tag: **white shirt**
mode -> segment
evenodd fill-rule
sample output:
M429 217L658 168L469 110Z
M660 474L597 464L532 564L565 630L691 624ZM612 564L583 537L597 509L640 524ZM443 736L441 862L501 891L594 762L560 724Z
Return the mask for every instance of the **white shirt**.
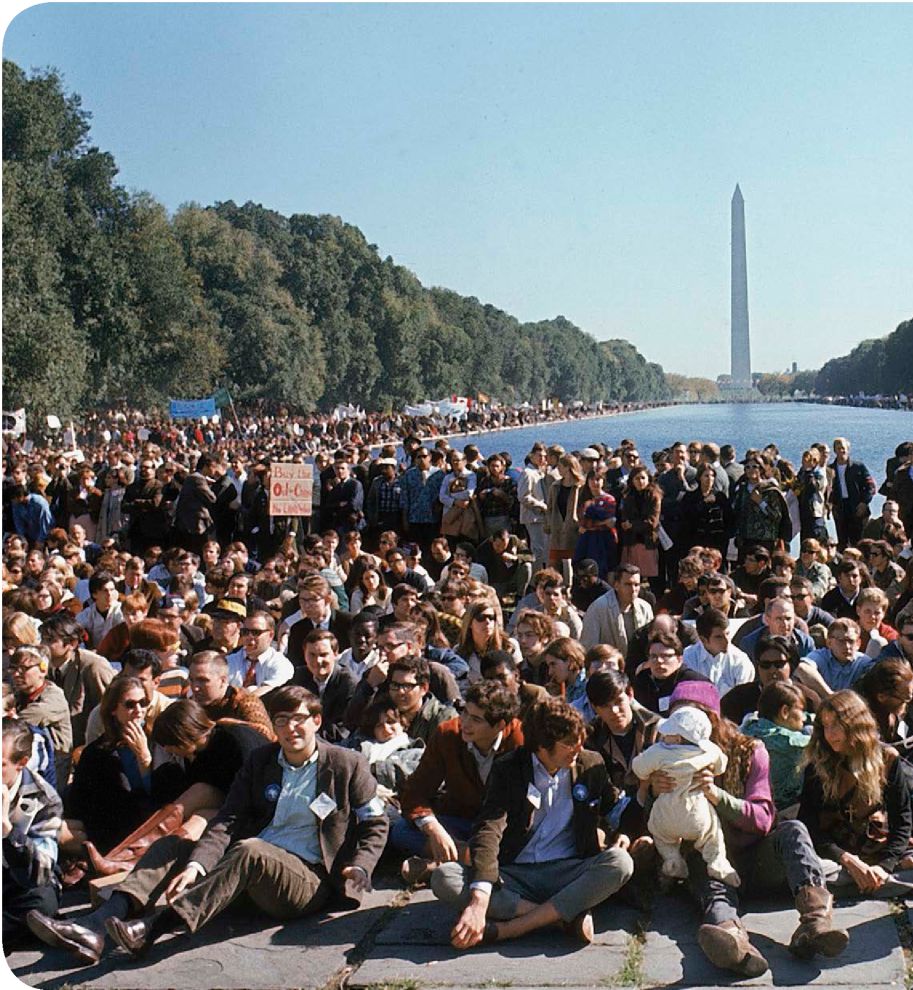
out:
M539 805L534 811L531 837L516 858L516 863L543 863L578 856L572 824L573 810L570 770L564 767L552 776L537 757L532 755L534 778L531 788L538 792Z
M349 648L341 653L337 659L337 666L341 667L350 671L360 680L366 671L376 665L380 660L380 656L376 648L372 648L363 661L358 661L354 659L351 648Z
M288 658L272 647L268 647L258 658L255 676L256 686L277 687L290 681L294 674L294 666ZM229 671L229 683L237 688L243 689L245 677L249 666L249 660L243 647L242 648L227 656Z
M842 499L847 499L849 495L846 482L846 470L847 464L835 464L835 472L839 483L840 495Z
M684 666L707 676L716 687L721 697L737 684L750 683L755 679L755 669L749 657L736 646L730 645L729 651L713 656L707 650L699 639L698 642L687 647L682 653Z

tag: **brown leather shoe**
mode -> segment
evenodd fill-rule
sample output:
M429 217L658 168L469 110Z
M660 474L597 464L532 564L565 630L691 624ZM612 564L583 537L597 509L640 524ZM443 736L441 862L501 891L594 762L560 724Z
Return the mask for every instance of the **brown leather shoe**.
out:
M107 918L104 924L108 934L116 944L135 957L141 957L146 953L155 939L150 938L150 925L148 920L141 918L127 921L116 918Z
M98 963L104 950L105 936L91 928L69 921L54 919L36 910L30 910L26 916L26 923L31 932L44 943L53 947L65 949L72 954L84 965L92 965Z
M572 921L563 923L562 927L566 934L585 944L590 944L594 941L595 933L593 916L590 911L585 911L575 917Z
M835 928L833 921L833 897L824 887L805 886L796 893L796 906L800 916L800 923L793 934L788 947L793 954L802 959L811 959L816 952L828 957L836 957L846 949L849 941L849 934L845 929Z
M744 977L758 977L769 969L769 964L763 956L750 942L747 931L739 920L727 920L718 925L704 924L698 929L698 944L711 963L720 968L734 972Z

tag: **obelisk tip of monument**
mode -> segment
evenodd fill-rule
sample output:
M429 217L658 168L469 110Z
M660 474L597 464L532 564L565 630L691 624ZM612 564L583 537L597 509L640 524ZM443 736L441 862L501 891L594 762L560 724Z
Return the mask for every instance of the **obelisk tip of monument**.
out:
M733 195L734 200L743 198L742 195L739 184L737 182Z

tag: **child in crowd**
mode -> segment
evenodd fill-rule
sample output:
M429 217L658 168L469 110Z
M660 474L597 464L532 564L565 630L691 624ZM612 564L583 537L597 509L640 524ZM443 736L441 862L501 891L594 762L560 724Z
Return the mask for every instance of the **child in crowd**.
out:
M388 806L396 806L396 793L404 781L415 769L423 752L421 744L407 735L400 720L397 707L391 698L383 697L369 705L365 711L361 726L359 750L369 763L372 773L378 781L378 794Z
M705 713L691 706L683 706L658 724L658 735L662 738L632 760L631 769L643 781L656 771L663 771L676 778L677 788L657 797L650 812L648 826L662 860L662 875L682 880L688 878L688 868L680 849L682 840L690 840L703 857L709 876L736 887L741 881L727 858L722 829L717 813L704 793L693 788L694 774L710 768L715 776L725 772L728 757L710 740L712 726Z
M744 734L760 740L768 751L770 759L770 779L775 804L781 819L795 817L802 786L803 777L800 769L805 749L809 742L813 716L806 711L804 694L797 686L788 681L774 681L766 686L759 696L757 713L746 716L741 728Z

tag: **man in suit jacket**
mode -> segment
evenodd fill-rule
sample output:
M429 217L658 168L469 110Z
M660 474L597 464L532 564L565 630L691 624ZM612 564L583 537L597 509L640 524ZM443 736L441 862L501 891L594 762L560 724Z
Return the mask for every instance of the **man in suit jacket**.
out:
M132 955L139 956L165 931L195 932L243 892L270 917L286 921L322 907L335 894L348 908L359 905L386 842L388 823L367 763L359 753L331 745L316 737L321 724L320 700L298 685L283 685L269 697L269 711L279 743L255 749L236 776L224 804L197 843L174 834L157 841L138 862L132 873L100 908L76 921L56 921L34 910L27 919L32 932L48 944L69 949L85 964L96 963L104 950L106 933ZM125 920L138 907L147 912L164 892L168 907L130 921Z
M86 741L86 730L89 714L100 702L105 690L115 675L115 671L104 657L82 648L83 630L69 613L63 612L54 615L44 622L41 628L42 643L47 647L50 658L49 680L62 689L69 707L71 722L73 748L83 746ZM65 783L65 779L58 779L62 790Z
M297 668L291 682L301 685L320 698L322 707L322 721L320 735L330 741L337 742L346 738L349 734L344 722L345 713L358 682L354 674L337 663L340 652L337 640L332 632L317 629L307 635L304 645L304 665Z
M626 850L627 838L619 836L614 845L604 849L603 840L610 829L605 819L620 795L610 781L601 755L582 750L587 728L581 715L561 699L551 698L532 707L523 719L524 746L504 756L494 764L470 840L471 868L449 861L433 872L430 885L438 898L462 909L450 937L455 948L467 949L481 942L506 940L560 922L579 939L588 943L594 938L591 909L619 890L633 875L633 862Z
M299 610L285 619L279 637L280 646L295 667L304 665L304 643L308 634L317 629L326 630L333 633L338 643L349 644L352 614L333 608L331 587L324 577L314 574L299 581L298 588Z
M205 452L199 455L195 471L188 475L182 486L175 511L175 528L180 545L193 552L201 553L203 544L215 534L215 524L212 513L217 501L217 496L212 486L225 472L225 464L215 455Z

